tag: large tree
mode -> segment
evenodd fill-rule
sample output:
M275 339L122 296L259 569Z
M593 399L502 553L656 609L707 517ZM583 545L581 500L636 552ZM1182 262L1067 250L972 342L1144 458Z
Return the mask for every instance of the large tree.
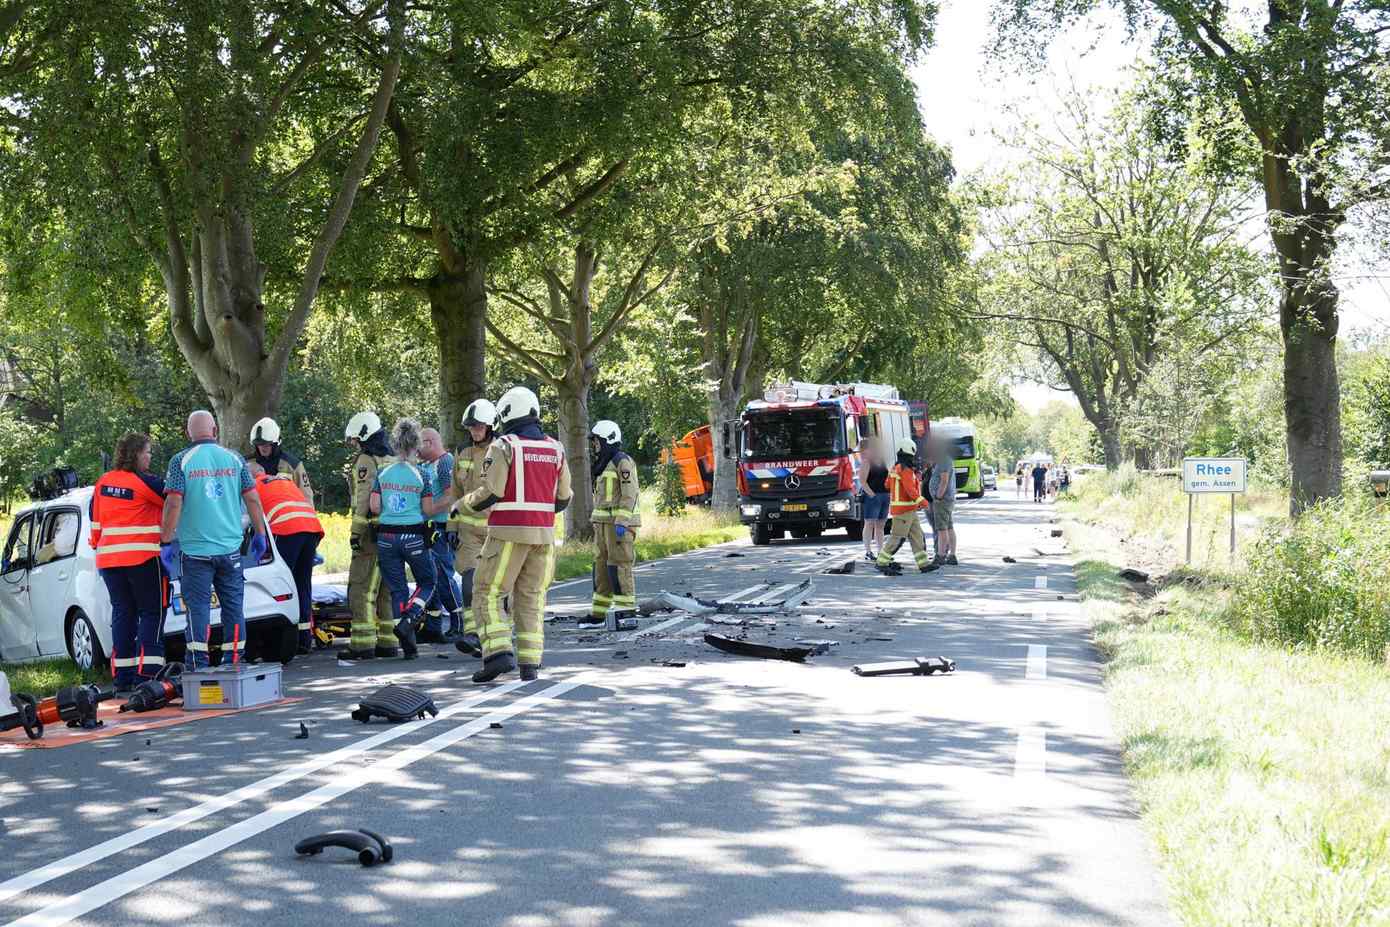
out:
M0 51L0 68L8 68L0 101L0 167L6 196L27 201L35 214L61 209L77 238L114 250L132 244L156 270L165 292L169 324L176 343L207 394L228 441L244 442L254 419L278 409L287 370L318 293L319 284L375 151L400 70L406 23L405 0L332 3L237 0L118 0L98 4L35 0L8 6L0 16L0 41L24 45ZM281 289L266 280L271 265L295 270Z
M1237 168L1258 179L1264 194L1270 236L1278 260L1279 322L1284 344L1284 407L1292 481L1292 513L1341 491L1342 445L1335 350L1339 326L1337 289L1330 277L1340 229L1352 209L1390 198L1390 178L1386 174L1390 135L1384 115L1390 108L1390 48L1384 39L1390 28L1390 4L1382 0L1278 0L1237 6L1206 0L997 0L995 11L1002 38L1032 57L1055 28L1069 26L1098 6L1122 9L1133 31L1152 35L1165 86L1176 109L1203 114L1229 112L1253 145L1227 144L1215 166L1224 175Z
M1101 438L1108 468L1116 468L1124 458L1146 453L1152 442L1122 447L1124 429L1153 372L1180 355L1199 360L1230 356L1258 321L1265 263L1241 240L1247 190L1214 182L1190 157L1174 157L1147 133L1153 110L1122 95L1104 117L1094 113L1092 101L1074 91L1065 96L1057 127L1046 131L1023 119L1009 133L1022 162L987 192L981 232L991 249L979 261L981 317L1006 322L1008 335L1025 350L1020 369L1034 381L1072 392Z

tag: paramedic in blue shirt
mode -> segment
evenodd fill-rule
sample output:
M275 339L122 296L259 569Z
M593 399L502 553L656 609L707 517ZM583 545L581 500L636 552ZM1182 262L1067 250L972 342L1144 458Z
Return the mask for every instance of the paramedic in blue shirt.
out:
M379 471L369 497L369 512L379 516L377 527L378 560L380 571L390 590L396 622L394 632L401 644L404 658L410 660L417 657L416 629L434 592L436 568L426 536L429 530L426 519L435 514L433 481L429 469L419 464L421 433L418 421L406 418L398 421L392 431L391 442L397 461ZM406 574L407 564L417 583L412 593ZM438 509L447 513L448 505L440 505Z
M165 478L167 496L161 526L161 560L172 577L179 578L187 615L185 664L191 669L206 668L210 662L210 623L211 593L215 589L220 603L222 636L221 663L239 663L245 654L246 628L243 611L244 581L241 548L243 537L243 512L248 513L254 533L247 554L253 564L260 562L268 547L261 505L254 484L241 456L217 444L218 427L211 413L201 410L190 414L186 430L192 445L172 457Z
M464 634L462 596L454 577L455 552L459 543L457 532L450 531L448 525L449 511L442 510L430 518L428 526L432 530L427 538L436 567L434 594L426 606L424 630L418 635L418 642L442 644L454 642ZM442 495L452 484L454 456L445 449L442 437L436 429L425 428L421 431L419 454L423 468L429 471L436 496ZM449 614L449 627L445 628L443 622L444 613Z

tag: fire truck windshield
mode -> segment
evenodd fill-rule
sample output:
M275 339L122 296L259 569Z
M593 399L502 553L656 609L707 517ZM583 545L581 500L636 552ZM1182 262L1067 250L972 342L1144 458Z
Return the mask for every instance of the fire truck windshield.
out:
M802 411L781 411L751 414L745 420L743 458L752 461L761 461L826 458L844 455L844 441L841 417L834 412L817 409Z

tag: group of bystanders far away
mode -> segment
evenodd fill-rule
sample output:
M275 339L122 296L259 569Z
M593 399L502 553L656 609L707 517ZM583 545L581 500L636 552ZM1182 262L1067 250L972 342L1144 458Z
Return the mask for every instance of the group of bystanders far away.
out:
M1025 482L1031 481L1034 502L1043 502L1050 498L1055 498L1058 494L1067 492L1070 486L1070 470L1064 465L1057 465L1036 461L1030 464L1026 461L1020 461L1015 472L1016 496L1022 499L1025 495Z
M934 549L933 568L958 564L953 514L956 490L954 461L945 448L930 441L927 446L926 479L923 491L929 502L927 523L932 527ZM859 447L860 465L861 506L865 560L877 562L885 542L885 527L890 519L889 505L890 497L888 482L892 464L882 443L877 437L863 439Z

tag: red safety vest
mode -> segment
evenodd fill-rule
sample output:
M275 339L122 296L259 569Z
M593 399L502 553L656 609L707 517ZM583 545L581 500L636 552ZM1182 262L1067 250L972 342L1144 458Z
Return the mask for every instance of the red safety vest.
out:
M257 492L272 533L277 536L305 533L324 534L324 530L313 506L306 501L296 481L291 478L263 475L256 478Z
M553 439L522 439L512 434L501 437L512 448L512 462L503 497L489 509L488 521L489 527L517 527L553 529L555 522L555 497L562 469L565 465L563 447Z
M113 469L99 478L93 490L90 538L98 568L122 567L139 565L159 555L161 522L164 500L133 472Z

